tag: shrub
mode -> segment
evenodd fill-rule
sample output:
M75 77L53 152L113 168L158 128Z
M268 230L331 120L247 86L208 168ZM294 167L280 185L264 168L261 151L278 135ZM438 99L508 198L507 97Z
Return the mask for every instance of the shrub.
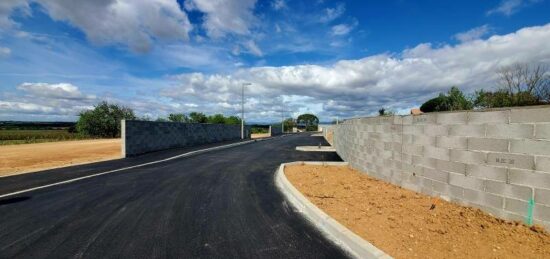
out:
M82 111L79 115L79 119L76 126L78 132L84 134L95 137L109 137L114 138L120 136L120 120L125 119L130 120L137 119L132 109L116 104L110 104L104 101L95 106L93 110Z

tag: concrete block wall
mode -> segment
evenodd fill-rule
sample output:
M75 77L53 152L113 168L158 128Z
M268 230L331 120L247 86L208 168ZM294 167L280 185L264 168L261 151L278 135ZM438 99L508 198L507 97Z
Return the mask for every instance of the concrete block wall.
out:
M283 135L281 134L283 134L282 129L280 125L271 125L270 128L270 132L271 136Z
M162 122L140 121L129 120L127 121L122 121L121 130L122 128L122 151L123 157L127 157L145 153L173 148L186 147L231 140L236 140L241 138L241 125L209 124L180 123L170 122ZM250 138L250 126L245 127L245 138Z
M359 118L347 120L341 124L326 128L325 135L333 131L334 145L339 155L353 167L375 177L409 189L429 195L441 197L464 205L476 207L501 218L524 221L527 215L529 200L534 199L534 222L550 229L550 106L533 107L480 111L438 113L418 115Z

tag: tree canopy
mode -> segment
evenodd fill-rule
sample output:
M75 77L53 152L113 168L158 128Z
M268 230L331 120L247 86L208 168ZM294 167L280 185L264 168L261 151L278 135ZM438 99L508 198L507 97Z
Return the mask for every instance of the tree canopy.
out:
M116 104L112 104L102 101L91 110L82 111L79 115L79 120L77 121L76 128L78 132L87 135L97 137L109 137L114 138L120 136L120 122L122 119L131 120L137 118L132 109Z
M419 109L423 112L450 111L461 110L469 110L473 108L473 105L471 101L467 99L463 93L457 87L453 86L446 94L441 94L437 97L431 99L424 103Z
M213 114L215 115L208 116L207 122L209 123L216 124L225 124L225 121L226 119L223 114Z
M306 131L316 131L318 127L317 128L319 121L318 117L312 114L302 114L297 117L296 121L298 125L302 124L305 125Z
M189 122L192 123L207 123L208 121L208 119L206 115L200 112L191 112L189 115Z
M185 114L181 113L172 113L174 114L169 114L168 119L169 121L174 122L188 122L189 120L189 119Z

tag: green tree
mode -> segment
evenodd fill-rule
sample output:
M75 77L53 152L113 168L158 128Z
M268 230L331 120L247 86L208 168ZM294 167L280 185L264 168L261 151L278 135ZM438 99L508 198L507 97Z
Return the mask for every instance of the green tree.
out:
M239 117L235 116L230 116L225 118L225 124L234 125L240 125L241 123L241 119Z
M181 113L176 113L172 114L169 114L168 119L169 121L174 122L188 122L189 120L187 116L185 114Z
M294 119L292 118L286 118L283 123L285 132L291 132L294 127L296 127L296 123Z
M379 112L379 116L390 116L395 115L395 112L394 111L383 108L382 108L377 112Z
M471 101L467 99L460 89L455 86L453 86L448 92L446 98L447 104L446 102L447 109L451 111L460 110L469 110L473 109L473 105Z
M476 91L474 95L474 106L478 108L491 108L536 105L550 103L550 70L548 66L540 64L515 64L510 66L502 67L496 72L498 79L498 88L494 91L486 91L484 90Z
M192 123L207 123L208 120L207 116L200 112L191 112L189 115L189 122Z
M225 124L226 119L223 114L213 114L215 115L208 116L207 122L209 123L216 124Z
M104 101L98 104L91 110L82 111L79 115L79 119L76 126L78 132L87 135L97 137L109 137L114 138L120 136L120 122L122 119L131 120L137 119L132 109L116 104L111 104Z
M473 109L473 104L457 87L453 86L446 94L441 94L437 97L431 99L421 105L420 110L423 112L454 111L457 110L469 110Z
M439 96L431 99L427 101L421 105L420 110L425 113L430 112L440 111L443 106L445 102L445 96L440 94Z
M298 116L296 122L297 120L297 124L301 124L305 125L306 132L307 131L316 131L318 128L319 119L314 115L312 114L303 114L299 116Z

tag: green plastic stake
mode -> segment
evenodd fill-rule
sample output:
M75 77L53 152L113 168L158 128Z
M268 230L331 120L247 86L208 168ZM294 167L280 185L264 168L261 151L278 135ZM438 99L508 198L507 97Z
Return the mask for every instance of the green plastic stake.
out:
M532 226L533 224L533 211L535 203L534 199L530 199L528 205L528 211L526 220L526 224L529 226Z

